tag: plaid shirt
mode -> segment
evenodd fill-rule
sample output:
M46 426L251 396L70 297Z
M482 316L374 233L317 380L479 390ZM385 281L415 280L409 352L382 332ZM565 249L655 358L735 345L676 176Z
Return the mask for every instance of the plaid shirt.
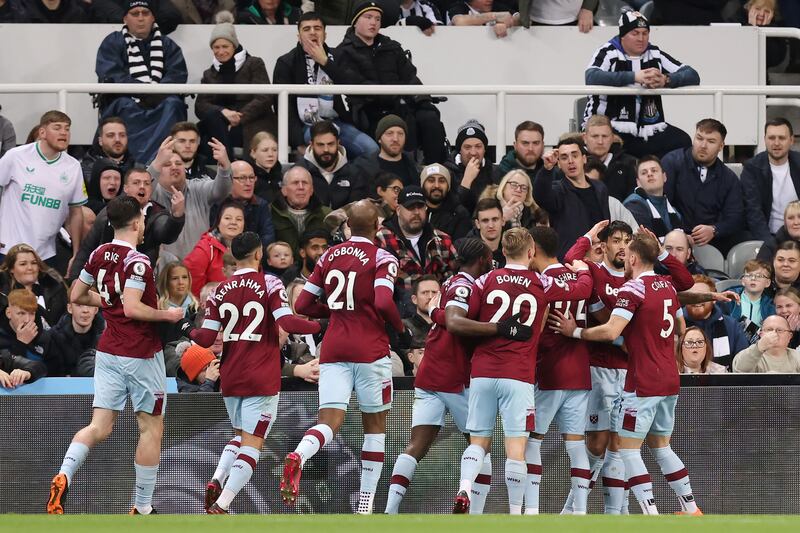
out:
M410 248L410 243L404 238L399 237L400 231L396 221L396 216L386 220L377 233L377 244L397 257L399 262L399 271L396 283L409 291L416 280L425 275L435 275L440 283L456 272L457 268L456 262L457 256L451 237L447 234L438 230L428 227L424 230L422 239L429 238L425 248L425 265L420 264L418 257Z

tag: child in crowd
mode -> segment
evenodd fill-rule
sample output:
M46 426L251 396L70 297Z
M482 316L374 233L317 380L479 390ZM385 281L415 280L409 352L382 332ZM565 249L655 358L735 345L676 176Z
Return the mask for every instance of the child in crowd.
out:
M414 339L411 343L409 352L408 352L407 356L409 360L413 365L413 375L416 376L419 367L421 363L424 356L424 352L425 346L424 340Z
M232 276L236 270L236 265L235 260L232 254L228 250L223 256L223 274L226 279Z
M297 275L298 271L295 263L291 246L287 243L282 241L277 241L267 246L266 255L266 263L265 271L279 277L286 285L292 281Z
M729 315L733 318L742 322L745 330L751 337L756 334L765 318L775 313L775 306L772 297L767 290L771 283L773 271L771 265L764 261L755 259L747 262L744 267L744 272L741 278L743 286L732 289L740 295L740 303L733 302Z
M176 379L179 393L212 392L218 391L219 367L219 361L210 349L193 344L184 351Z

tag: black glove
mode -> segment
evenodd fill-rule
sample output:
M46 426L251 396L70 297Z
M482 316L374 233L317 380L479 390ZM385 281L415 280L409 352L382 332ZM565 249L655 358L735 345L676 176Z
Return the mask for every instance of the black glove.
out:
M195 329L193 322L185 318L183 318L175 324L180 332L181 336L182 337L190 338L190 333Z
M432 21L425 17L416 15L411 15L406 18L406 25L411 25L416 26L422 30L426 30L430 28L434 25Z
M508 318L497 323L498 335L499 335L510 340L519 341L526 341L532 337L532 327L523 325L519 320L521 313L518 313Z

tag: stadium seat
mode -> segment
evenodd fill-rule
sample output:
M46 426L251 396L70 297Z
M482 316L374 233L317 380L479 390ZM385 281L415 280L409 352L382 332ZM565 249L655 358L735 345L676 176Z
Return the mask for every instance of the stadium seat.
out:
M574 101L573 118L569 122L569 131L576 132L580 132L582 129L582 124L584 112L588 101L588 97L582 97Z
M741 178L741 174L743 169L743 164L741 163L726 163L726 166L735 173L738 178Z
M726 271L731 278L737 279L742 275L743 271L744 265L748 260L755 259L763 243L761 240L749 240L735 245L729 252L726 261Z
M721 280L715 282L717 292L721 292L725 291L741 285L741 281L738 279L727 279Z
M721 252L715 247L711 245L695 246L692 251L695 258L702 268L707 271L712 270L721 273L725 273L726 271L725 259Z

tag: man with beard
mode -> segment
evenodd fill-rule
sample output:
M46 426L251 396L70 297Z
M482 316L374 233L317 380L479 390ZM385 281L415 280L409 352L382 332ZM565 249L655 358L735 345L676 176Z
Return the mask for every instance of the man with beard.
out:
M304 232L300 241L299 258L300 256L301 266L299 275L302 279L307 280L313 271L317 261L328 248L330 246L328 233L323 229L317 229Z
M175 152L180 156L186 171L186 179L189 180L199 178L211 177L208 172L206 157L198 152L200 147L200 133L198 128L193 122L178 122L173 127L170 134L175 141L174 148Z
M483 125L475 120L471 119L459 128L456 139L453 159L446 163L451 172L456 190L461 203L469 212L473 210L481 193L489 185L499 183L495 169L495 165L486 159L486 148L489 143Z
M544 149L544 131L541 125L532 121L524 121L516 127L513 147L496 167L495 180L498 181L511 170L519 169L526 172L533 183L536 173L542 166L542 156Z
M349 163L345 149L339 144L339 130L332 121L321 121L311 126L311 142L306 151L304 158L298 161L297 165L303 167L311 174L315 193L322 204L333 209L337 209L349 203L363 199L368 196L368 191L365 183L355 166Z
M455 194L451 194L451 178L449 170L443 165L437 164L431 164L422 169L419 175L428 210L428 218L433 227L451 236L454 241L466 236L470 229L470 219L469 212L459 202Z
M621 202L631 193L636 185L636 158L624 153L621 146L614 142L614 133L609 118L603 115L593 115L586 122L583 135L583 139L589 154L595 156L606 168L604 181L609 191L609 195L616 198Z
M431 223L427 221L427 208L423 190L417 186L408 186L399 195L397 213L384 221L376 236L378 245L392 253L399 261L399 271L397 277L395 291L395 300L401 307L401 316L406 318L414 315L415 309L410 299L413 283L426 274L434 275L440 283L456 271L456 254L451 237L445 233L435 229Z
M493 264L492 268L501 268L505 266L505 257L502 250L502 238L504 222L502 207L499 201L495 198L485 198L478 201L475 210L474 225L476 226L468 233L467 237L477 237L488 246L492 253Z
M363 155L352 163L360 170L364 182L368 184L369 190L375 190L375 176L382 171L389 172L401 178L405 186L416 183L418 168L410 154L404 151L408 132L407 123L396 115L388 115L379 120L375 133L375 137L380 147L380 151Z
M744 165L741 176L741 182L744 192L748 228L755 239L766 241L784 225L784 215L787 205L800 197L800 153L790 150L795 139L791 122L784 118L777 118L767 122L764 135L766 151L758 154Z
M96 161L103 158L111 159L119 165L123 176L135 163L128 149L128 140L127 129L124 121L121 117L112 116L102 120L99 127L99 133L95 144L91 146L81 160L81 165L85 182L88 184L91 176L93 166Z
M283 177L280 194L271 204L273 222L276 234L276 239L287 243L291 246L294 257L299 257L299 249L301 237L306 231L325 229L324 219L331 211L329 207L322 205L316 196L311 174L303 167L298 165L289 169Z

